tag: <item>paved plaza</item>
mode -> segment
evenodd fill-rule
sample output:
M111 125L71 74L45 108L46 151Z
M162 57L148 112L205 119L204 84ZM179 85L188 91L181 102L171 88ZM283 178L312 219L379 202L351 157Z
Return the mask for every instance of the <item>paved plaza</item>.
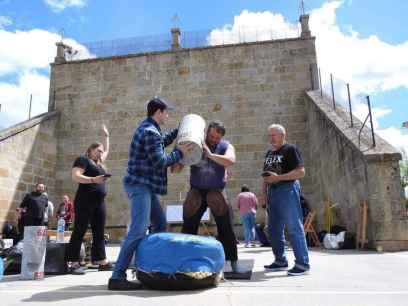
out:
M91 270L85 275L81 276L72 275L48 276L43 281L22 281L16 276L6 276L0 284L1 306L24 305L76 305L83 306L90 305L175 306L179 305L198 306L238 305L255 306L288 305L317 306L340 305L344 306L355 305L361 306L368 305L408 305L408 252L382 253L367 251L358 252L353 250L335 251L312 249L310 253L312 268L309 276L288 277L285 272L264 272L263 265L272 262L272 255L269 248L244 248L240 244L239 255L243 265L253 266L252 280L224 281L217 288L195 291L161 291L145 290L130 292L109 292L106 285L111 273ZM107 255L114 261L119 250L119 246L109 246Z

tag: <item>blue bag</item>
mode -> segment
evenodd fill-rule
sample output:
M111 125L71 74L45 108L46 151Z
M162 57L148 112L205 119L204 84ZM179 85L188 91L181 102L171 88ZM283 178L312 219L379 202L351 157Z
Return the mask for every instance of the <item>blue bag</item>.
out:
M220 275L225 263L225 256L222 244L213 238L175 233L159 233L150 235L143 239L139 245L137 256L137 264L138 268L137 275L139 280L147 286L154 289L179 290L194 289L203 288L216 285L219 281ZM190 275L195 272L205 272L208 277L196 279Z

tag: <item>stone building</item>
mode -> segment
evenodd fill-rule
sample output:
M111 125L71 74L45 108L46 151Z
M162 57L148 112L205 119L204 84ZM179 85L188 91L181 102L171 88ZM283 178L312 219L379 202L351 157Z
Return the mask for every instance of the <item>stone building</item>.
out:
M54 203L58 203L63 194L74 195L76 187L69 176L73 161L92 142L102 139L101 124L107 124L111 135L111 150L106 164L112 176L109 182L107 230L116 238L120 238L128 221L128 201L122 189L121 181L128 157L129 145L134 129L145 116L146 101L156 94L176 104L177 110L171 116L168 128L175 127L183 116L189 113L198 113L207 120L218 119L225 122L227 129L226 137L236 148L237 162L229 171L229 180L226 189L230 200L236 196L242 184L246 184L259 195L261 184L260 174L267 145L266 129L272 123L282 123L287 129L288 141L298 145L304 156L307 175L301 182L304 192L317 212L317 229L324 227L324 203L328 200L337 204L338 222L352 232L356 231L359 204L365 200L369 203L368 226L368 238L372 247L381 245L386 250L408 249L408 222L405 211L398 164L401 154L376 135L377 146L372 147L370 135L364 128L360 142L358 138L361 122L350 128L346 113L340 108L333 110L318 90L317 63L314 37L310 36L307 24L307 16L301 16L302 34L297 38L188 49L181 48L178 43L179 31L173 31L173 50L66 62L60 44L55 62L51 64L49 112L0 132L0 222L15 220L15 210L25 193L31 190L35 183L41 181L48 185L48 192ZM188 189L188 170L181 174L169 175L169 194L163 198L163 205L181 204ZM238 214L236 214L237 231L240 231Z

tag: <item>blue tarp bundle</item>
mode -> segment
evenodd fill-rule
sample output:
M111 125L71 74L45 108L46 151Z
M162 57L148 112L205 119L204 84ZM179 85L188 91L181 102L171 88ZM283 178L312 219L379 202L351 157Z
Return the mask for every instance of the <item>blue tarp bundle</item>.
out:
M137 261L138 263L138 270L143 271L148 273L153 272L159 272L169 274L188 272L203 272L218 273L223 269L225 261L225 254L221 243L213 238L175 233L159 233L148 236L139 244Z

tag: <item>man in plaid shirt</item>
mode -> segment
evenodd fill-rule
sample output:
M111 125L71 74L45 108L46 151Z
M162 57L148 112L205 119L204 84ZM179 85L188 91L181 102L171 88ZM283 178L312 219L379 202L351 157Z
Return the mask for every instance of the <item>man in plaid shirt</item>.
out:
M140 283L126 281L126 271L134 254L137 250L140 241L145 237L150 222L154 232L166 231L166 219L159 201L159 195L167 194L167 168L181 160L184 155L193 149L191 144L178 145L170 154L166 154L164 148L172 143L177 136L178 129L174 129L169 133L163 135L160 128L168 118L169 104L162 99L155 97L147 104L147 117L139 126L134 134L130 148L128 167L123 182L131 204L131 224L127 235L123 243L111 278L108 285L108 290L133 290L140 289Z

